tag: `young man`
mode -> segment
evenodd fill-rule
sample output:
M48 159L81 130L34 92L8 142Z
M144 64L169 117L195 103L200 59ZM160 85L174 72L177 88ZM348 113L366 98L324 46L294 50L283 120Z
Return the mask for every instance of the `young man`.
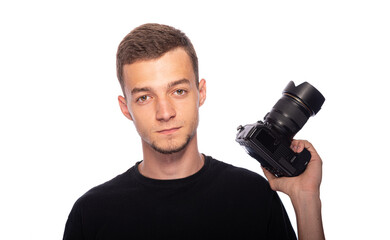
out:
M118 97L120 107L124 115L133 122L141 138L144 159L124 173L107 182L92 189L82 196L75 204L70 214L65 228L64 239L232 239L295 239L296 237L284 208L277 194L272 190L281 191L289 195L296 211L299 239L324 239L321 216L321 204L319 196L322 162L312 145L306 141L293 141L291 148L298 153L306 148L311 152L312 158L305 172L296 178L276 178L264 169L269 183L258 174L223 163L199 152L197 142L197 131L199 110L206 98L206 83L204 79L199 80L197 56L189 39L180 31L168 26L156 24L145 24L135 29L127 35L119 45L117 56L117 73L124 95Z

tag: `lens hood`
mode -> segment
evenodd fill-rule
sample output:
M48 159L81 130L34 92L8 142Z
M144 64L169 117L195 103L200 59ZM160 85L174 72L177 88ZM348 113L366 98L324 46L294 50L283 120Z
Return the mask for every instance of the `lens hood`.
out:
M288 85L286 87L283 92L284 95L289 95L295 97L297 101L301 101L311 112L312 116L318 113L322 106L325 100L324 96L314 87L310 84L306 82L303 83L297 86L295 86L294 82L290 81Z

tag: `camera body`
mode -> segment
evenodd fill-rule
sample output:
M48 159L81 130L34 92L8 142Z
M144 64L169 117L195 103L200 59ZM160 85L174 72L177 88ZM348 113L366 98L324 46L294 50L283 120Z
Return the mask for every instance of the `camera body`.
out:
M243 126L239 126L236 141L243 146L247 150L248 154L260 162L262 166L271 172L277 177L286 176L290 177L299 175L305 170L307 165L310 160L311 156L310 152L305 149L299 154L294 153L290 148L291 142L284 138L275 131L273 130L271 125L267 123L263 123L261 120L255 123Z
M271 111L264 116L264 121L259 121L253 124L238 127L238 132L236 137L236 141L245 148L248 154L260 162L262 166L278 177L286 176L291 177L300 175L305 169L311 158L310 152L306 149L299 153L292 151L290 147L294 136L304 125L310 117L317 114L325 100L322 94L310 84L305 82L298 86L295 86L294 82L290 81L286 88L284 89L282 97L273 107Z

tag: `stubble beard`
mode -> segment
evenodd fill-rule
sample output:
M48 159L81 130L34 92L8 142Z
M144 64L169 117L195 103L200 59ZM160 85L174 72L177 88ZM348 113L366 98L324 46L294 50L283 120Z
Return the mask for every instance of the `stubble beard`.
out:
M195 136L199 121L197 117L191 124L190 130L191 128L192 130L187 135L184 141L182 141L180 145L180 142L177 142L177 140L171 139L165 140L167 141L165 147L164 145L162 146L157 144L157 141L152 141L152 142L148 144L156 151L162 154L172 154L177 153L185 149L189 144L193 138Z
M186 148L193 137L193 135L188 135L186 138L185 142L182 144L177 146L176 144L172 143L170 143L170 145L164 148L162 147L156 146L158 145L154 142L153 142L149 145L156 151L162 154L173 154L181 151Z
M190 126L191 131L187 133L186 137L185 137L184 141L178 141L178 139L167 139L165 140L165 144L158 144L159 141L153 141L152 139L148 138L146 133L144 134L143 135L140 131L139 133L141 137L143 139L145 143L149 145L152 149L159 153L164 154L168 154L166 155L177 153L185 149L189 144L195 135L196 135L197 129L199 122L199 118L198 116L190 123L191 127ZM186 122L177 125L188 125L184 123ZM144 138L142 136L144 136L147 138Z

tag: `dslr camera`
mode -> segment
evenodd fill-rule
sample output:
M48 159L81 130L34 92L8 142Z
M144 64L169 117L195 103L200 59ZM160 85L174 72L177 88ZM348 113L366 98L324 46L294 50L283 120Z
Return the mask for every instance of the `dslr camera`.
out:
M298 154L289 149L294 136L305 124L310 117L316 115L319 111L325 100L324 96L313 86L306 82L296 86L291 80L284 90L282 96L269 112L265 116L263 121L259 121L253 124L238 127L238 132L236 137L236 141L245 148L248 154L260 162L262 166L271 172L277 177L287 176L288 177L298 176L304 171L311 158L310 152L306 149Z

